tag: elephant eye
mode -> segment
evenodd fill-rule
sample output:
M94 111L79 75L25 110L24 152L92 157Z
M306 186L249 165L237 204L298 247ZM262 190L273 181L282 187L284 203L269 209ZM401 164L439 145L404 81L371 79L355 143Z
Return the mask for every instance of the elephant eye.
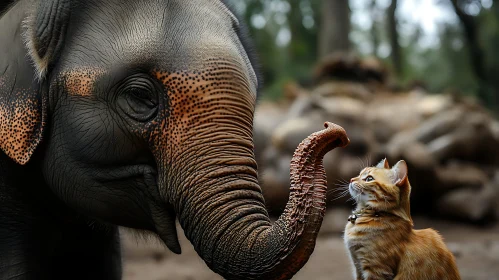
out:
M157 114L158 108L158 104L157 89L151 80L145 77L135 76L130 78L119 88L118 95L118 104L122 111L131 118L143 122L150 120Z
M151 98L150 95L151 95L147 90L147 89L132 87L133 88L130 88L126 94L127 101L128 103L132 108L137 110L137 112L140 112L140 110L144 110L144 111L148 109L154 108L156 104L154 102Z
M364 181L369 182L374 181L374 177L373 177L370 175L368 176L364 179Z

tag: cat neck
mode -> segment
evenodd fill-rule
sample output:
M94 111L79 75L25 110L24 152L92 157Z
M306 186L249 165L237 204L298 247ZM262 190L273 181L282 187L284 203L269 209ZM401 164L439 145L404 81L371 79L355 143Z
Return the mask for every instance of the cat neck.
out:
M359 205L353 212L352 210L352 215L349 216L348 221L354 224L357 218L384 218L388 217L400 219L406 222L410 223L412 228L413 224L411 216L406 213L405 209L401 208L394 209L390 210L382 210L374 209L368 206Z

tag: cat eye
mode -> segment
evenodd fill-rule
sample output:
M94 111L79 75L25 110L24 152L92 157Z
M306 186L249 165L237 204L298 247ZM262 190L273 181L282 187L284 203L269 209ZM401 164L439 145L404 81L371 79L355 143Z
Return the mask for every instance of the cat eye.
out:
M364 179L364 181L369 182L373 181L375 179L370 175L368 176Z

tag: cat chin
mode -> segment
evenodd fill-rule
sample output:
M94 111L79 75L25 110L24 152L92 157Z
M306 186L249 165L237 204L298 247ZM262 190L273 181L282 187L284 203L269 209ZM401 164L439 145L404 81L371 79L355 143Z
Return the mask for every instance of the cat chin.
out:
M359 195L358 201L366 205L367 205L370 200L371 200L371 196L369 194L363 193Z
M350 195L354 198L356 198L358 194L358 190L357 192L351 183L349 186L349 191Z
M356 198L358 194L354 189L353 191L350 187L349 192L351 196L352 197L356 200L358 199Z
M356 188L355 183L350 183L349 186L349 192L351 196L357 200L358 200L359 195L363 195L362 194L361 190L357 187Z

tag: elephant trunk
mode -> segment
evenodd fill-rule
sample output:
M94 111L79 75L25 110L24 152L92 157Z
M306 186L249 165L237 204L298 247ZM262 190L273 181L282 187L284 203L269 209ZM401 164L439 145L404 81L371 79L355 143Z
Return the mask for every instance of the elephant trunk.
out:
M325 123L326 129L312 134L298 146L291 163L291 191L289 201L282 215L275 223L271 224L258 183L252 143L250 134L245 140L228 140L224 137L218 138L211 137L210 151L204 151L191 166L195 166L198 171L190 170L180 183L185 187L175 188L178 193L169 194L177 199L171 200L186 235L200 255L211 269L228 279L289 279L304 265L313 251L316 239L326 208L326 177L322 162L324 154L338 146L346 146L349 141L343 128L331 123Z

